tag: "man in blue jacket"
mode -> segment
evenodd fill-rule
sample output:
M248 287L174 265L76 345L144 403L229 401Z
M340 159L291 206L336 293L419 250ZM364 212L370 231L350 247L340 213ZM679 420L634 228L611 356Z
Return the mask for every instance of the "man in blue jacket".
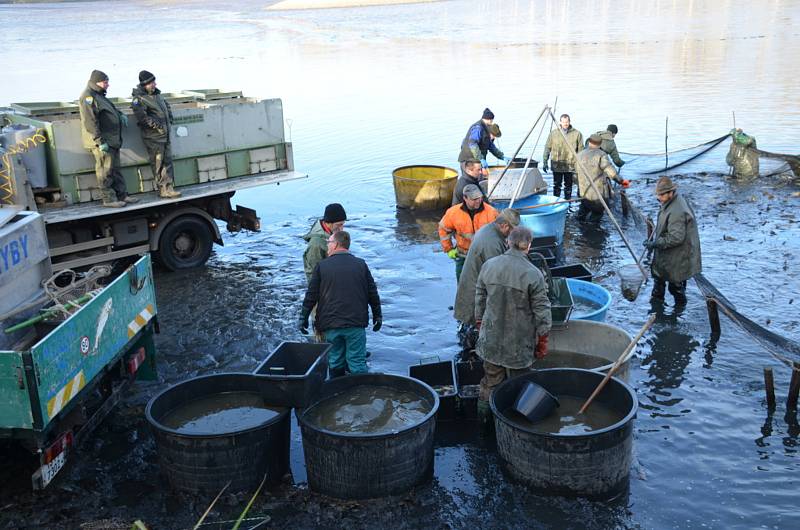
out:
M366 359L366 328L368 324L368 305L372 310L373 331L378 332L383 324L380 300L376 285L365 261L352 255L349 250L350 234L343 230L331 234L328 239L328 257L319 262L313 271L303 303L299 327L302 333L307 333L310 313L316 304L317 308L315 326L332 346L328 354L328 362L331 377L343 376L348 370L351 374L367 372Z
M483 112L481 120L478 121L471 125L465 137L462 142L461 149L458 160L461 168L461 175L466 174L465 162L469 160L479 160L483 169L488 168L488 163L486 159L487 153L490 152L498 159L506 162L510 161L494 143L494 139L501 137L501 132L498 125L494 123L494 114L490 109L486 108Z

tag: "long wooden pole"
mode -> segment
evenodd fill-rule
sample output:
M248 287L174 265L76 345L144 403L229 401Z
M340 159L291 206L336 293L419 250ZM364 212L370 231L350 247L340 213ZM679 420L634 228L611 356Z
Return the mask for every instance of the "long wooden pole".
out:
M637 256L603 197L593 180L589 177L588 181L593 190L598 197L605 210L621 237L624 243L634 260L637 260ZM587 175L590 175L583 164L577 156L578 155L570 150L569 151L575 158L576 163L583 172ZM647 280L647 273L641 263L637 261L636 263L644 279ZM567 143L566 136L561 128L558 128L564 139L565 143ZM555 121L555 117L550 110L550 117ZM549 106L545 108L549 111Z
M633 340L623 352L609 370L605 377L583 405L579 411L579 414L583 414L595 398L604 387L619 367L623 364L638 342L655 321L656 315L653 313Z

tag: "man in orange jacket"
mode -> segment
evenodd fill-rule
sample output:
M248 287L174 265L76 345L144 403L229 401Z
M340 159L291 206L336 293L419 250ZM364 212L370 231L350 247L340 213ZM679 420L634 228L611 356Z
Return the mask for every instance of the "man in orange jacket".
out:
M463 188L463 201L449 208L439 223L439 234L442 247L446 254L455 261L457 282L460 277L464 262L474 234L483 226L492 222L497 218L498 214L497 210L483 200L483 195L480 189L474 184L469 184ZM455 239L455 246L452 240Z

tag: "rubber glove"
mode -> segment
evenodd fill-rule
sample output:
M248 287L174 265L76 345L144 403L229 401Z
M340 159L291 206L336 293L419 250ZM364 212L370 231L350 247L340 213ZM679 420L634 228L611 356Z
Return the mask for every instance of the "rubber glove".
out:
M503 155L502 159L506 164L510 163L512 160L510 157L504 156Z
M623 179L621 183L621 186L626 189L630 187L630 180L624 179Z
M549 169L548 162L545 160L542 165L542 171L546 173L550 170Z
M482 159L480 160L481 166L484 169L488 168L488 163L486 159Z
M447 252L447 256L452 259L456 259L458 257L458 253L457 249L454 248Z
M108 152L109 150L109 145L105 142L99 145L99 150L103 152Z
M548 351L548 344L549 336L550 335L546 334L539 337L535 348L534 353L536 359L543 359L547 355Z
M482 320L476 320L474 327L476 331L480 331L482 323Z
M377 318L373 318L373 324L372 331L377 332L381 329L382 325L382 319L383 318L379 317Z
M123 127L127 128L128 126L128 118L124 113L120 113L120 120L122 124Z
M656 243L653 239L648 239L643 242L643 245L646 249L650 250L656 248Z
M300 317L298 324L298 328L302 334L307 335L309 326L309 319L310 313L304 310L303 310Z

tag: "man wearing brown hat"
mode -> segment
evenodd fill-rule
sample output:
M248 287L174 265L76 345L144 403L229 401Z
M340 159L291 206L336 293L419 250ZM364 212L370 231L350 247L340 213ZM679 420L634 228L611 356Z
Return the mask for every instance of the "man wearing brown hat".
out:
M454 317L461 322L459 337L463 340L470 336L475 323L475 291L478 277L483 266L489 259L502 254L508 249L506 240L511 230L520 224L520 214L514 209L507 208L500 212L494 222L483 226L475 235L469 248L458 284L454 307ZM469 348L469 343L463 345Z
M668 177L664 176L657 181L655 194L661 205L653 237L644 242L645 247L654 251L651 267L654 283L651 299L663 302L665 295L665 288L668 284L669 292L673 295L676 305L686 304L686 296L685 292L687 280L702 271L700 240L695 214L688 202L678 193L676 184Z
M120 159L119 152L122 145L122 129L128 125L127 116L118 110L106 97L110 78L102 71L94 70L91 74L85 90L80 95L79 106L82 129L82 139L84 147L90 149L95 159L95 171L103 206L117 208L139 201L134 197L129 197L124 179L120 171Z
M139 84L133 88L131 106L136 117L142 139L148 153L151 167L160 197L169 199L180 197L181 193L174 190L174 174L170 140L170 130L173 120L171 108L156 85L156 77L148 71L144 70L139 73Z
M501 132L499 126L494 123L494 114L490 109L486 108L483 112L481 119L470 126L461 144L461 150L458 159L461 169L462 175L466 173L465 162L469 160L479 160L483 169L488 168L488 163L486 159L487 153L490 152L499 160L510 161L494 143L494 139L501 137Z
M315 221L308 233L302 237L307 241L307 246L303 256L304 269L307 280L310 280L312 274L317 264L328 256L327 250L328 244L328 239L330 235L343 229L347 219L345 210L340 203L331 203L326 206L323 218Z
M470 184L464 187L462 202L449 208L439 223L438 230L443 251L455 262L457 283L459 280L465 259L475 233L485 225L497 219L498 213L491 205L484 203L482 191L475 184ZM455 239L455 246L452 240Z
M611 197L611 187L608 179L617 180L625 189L630 185L630 181L621 179L606 155L600 148L602 140L598 134L592 134L588 141L588 148L577 154L577 168L579 191L582 198L578 213L578 219L582 221L589 217L593 220L600 221L605 210L601 200L608 202Z

